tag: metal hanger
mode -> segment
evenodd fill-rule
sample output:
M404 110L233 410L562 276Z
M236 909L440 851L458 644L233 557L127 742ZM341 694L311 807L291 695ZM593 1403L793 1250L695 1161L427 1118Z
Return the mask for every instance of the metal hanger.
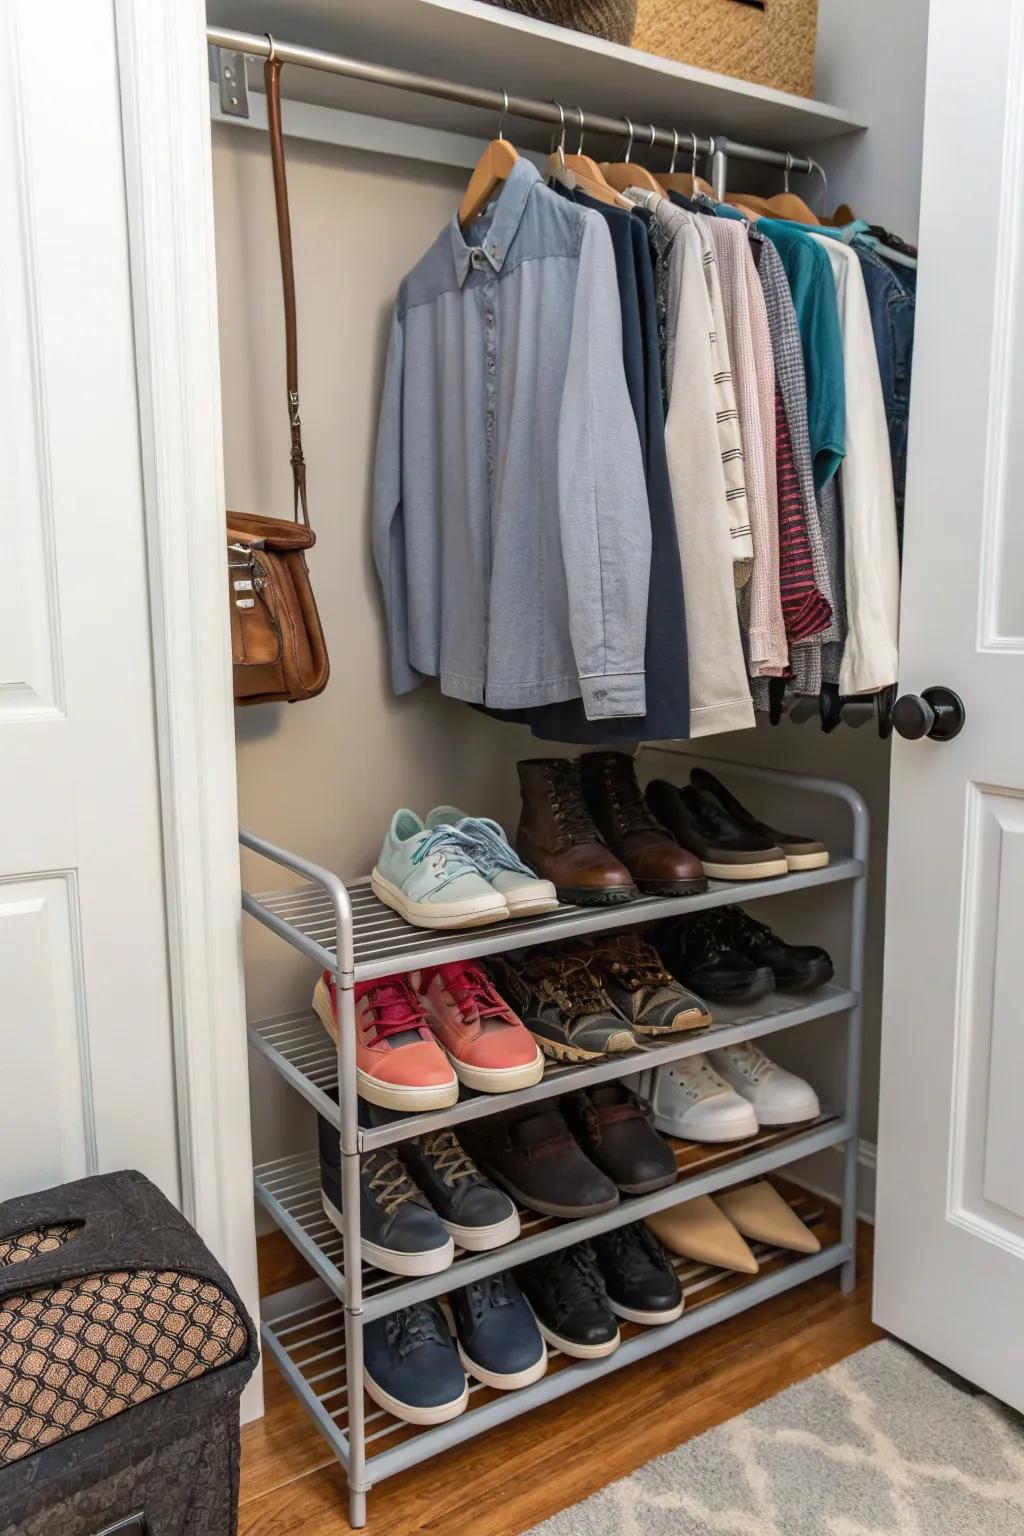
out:
M576 106L579 122L579 139L576 153L563 157L565 166L575 177L577 185L594 199L615 206L627 208L631 206L608 182L598 164L583 152L585 121L582 107ZM549 159L549 175L552 170L552 160Z
M503 104L496 138L487 146L474 169L458 212L458 222L463 230L484 210L496 190L508 177L519 158L518 152L503 134L504 121L508 110L508 93L502 89Z
M666 190L674 190L690 198L700 193L713 197L714 193L711 185L697 174L697 162L699 151L699 140L696 133L690 132L692 151L690 173L676 173L675 169L679 144L679 133L673 128L673 148L671 164L668 173L660 174L658 179Z
M603 163L601 168L609 184L622 193L629 187L635 187L664 197L664 188L646 168L638 164L630 163L635 134L634 126L629 118L624 116L629 133L626 151L622 161L614 163ZM650 125L652 148L656 137L654 124Z

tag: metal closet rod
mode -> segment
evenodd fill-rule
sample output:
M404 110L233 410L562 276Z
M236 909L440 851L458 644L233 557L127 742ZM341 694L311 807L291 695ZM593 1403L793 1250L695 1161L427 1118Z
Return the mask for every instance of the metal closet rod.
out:
M570 133L578 124L579 108L565 103L561 114L556 103L463 84L280 41L274 37L276 56L286 63L463 104L555 125L564 121ZM656 145L669 149L677 148L684 156L694 148L691 134L595 113L584 112L585 132L623 138L632 130L634 153ZM746 160L808 174L817 168L812 159L739 143L726 138L697 137L696 150L701 155L725 155L729 159ZM271 48L267 36L209 26L206 39L211 46L268 58Z

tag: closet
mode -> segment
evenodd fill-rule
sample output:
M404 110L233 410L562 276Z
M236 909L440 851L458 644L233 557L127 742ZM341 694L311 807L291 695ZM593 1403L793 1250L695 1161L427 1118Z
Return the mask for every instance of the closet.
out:
M471 0L390 0L380 5L273 4L273 0L209 0L214 190L226 480L229 506L285 505L290 491L281 410L277 250L258 67L251 63L243 101L244 61L267 53L266 31L284 62L285 124L299 300L303 419L317 547L310 563L334 667L327 693L298 709L271 707L237 714L239 804L249 922L245 931L254 1157L261 1179L261 1220L268 1209L318 1271L334 1329L340 1326L339 1242L320 1252L303 1204L305 1172L315 1137L310 1104L335 1116L323 1094L337 1072L308 1009L312 965L347 931L345 884L367 876L394 807L457 803L515 825L515 761L539 750L524 728L490 720L430 688L396 700L389 689L379 596L369 551L369 495L387 335L396 288L457 207L484 142L501 128L544 163L553 131L582 111L586 151L617 158L623 121L637 125L633 154L657 170L676 152L688 171L695 134L698 166L719 193L741 183L767 197L782 190L784 174L815 208L841 203L912 240L917 236L927 4L904 7L896 30L888 7L823 0L815 101L805 101L652 60L629 59L572 33L550 34ZM845 1204L842 1250L805 1265L849 1264L854 1210L873 1216L890 748L869 707L855 706L828 736L808 711L708 741L651 747L639 758L644 774L683 778L701 758L736 765L741 791L757 783L768 820L798 822L815 779L814 828L835 852L827 891L814 879L758 893L757 914L826 945L837 962L837 991L800 1026L773 1035L772 1056L810 1078L837 1118L807 1132L806 1158L785 1171L808 1189ZM506 1396L431 1434L437 1450L523 1409ZM308 1297L268 1304L268 1347L287 1369L289 1327L299 1331ZM352 1522L365 1517L364 1428L351 1410L343 1433L353 1475ZM379 1422L369 1433L385 1436L374 1478L419 1460L415 1436L387 1437ZM356 893L355 965L367 976L385 962L370 931L360 941L361 887ZM337 1450L344 1387L329 1383L335 1401L312 1410ZM311 878L317 890L297 896L261 891ZM379 1288L362 1301L368 1318L386 1309ZM906 693L953 678L906 676ZM748 1165L750 1173L777 1166L767 1151ZM649 1334L628 1359L666 1344ZM700 1309L670 1342L681 1351Z

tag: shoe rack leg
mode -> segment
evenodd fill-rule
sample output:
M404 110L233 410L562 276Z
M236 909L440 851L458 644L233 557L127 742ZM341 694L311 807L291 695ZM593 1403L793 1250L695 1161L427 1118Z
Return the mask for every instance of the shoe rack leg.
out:
M350 1490L349 1503L349 1523L353 1529L363 1529L366 1524L366 1493Z
M842 1241L849 1246L851 1256L840 1270L840 1287L848 1295L856 1285L857 1199L858 1189L859 1121L862 1033L862 1005L859 1001L849 1014L846 1033L845 1094L845 1117L854 1132L844 1148L842 1215ZM851 901L852 913L850 960L850 985L860 999L863 995L867 912L867 869L869 849L869 825L866 811L859 815L854 811L854 855L863 863L865 872L854 882Z

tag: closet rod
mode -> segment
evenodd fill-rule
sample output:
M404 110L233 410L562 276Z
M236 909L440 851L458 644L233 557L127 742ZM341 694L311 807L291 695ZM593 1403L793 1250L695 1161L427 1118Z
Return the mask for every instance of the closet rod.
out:
M554 102L508 94L506 103L504 92L471 86L280 41L275 36L274 47L282 62L493 111L497 117L505 110L508 115L559 125L563 118ZM801 174L810 174L817 166L809 157L795 157L782 152L736 143L727 139L697 138L697 152L702 155L722 154L730 158L784 167ZM211 46L266 58L271 53L267 35L246 33L211 26L207 28L207 40ZM635 153L656 145L686 153L692 151L691 135L639 122L632 123ZM595 133L625 139L630 132L630 125L623 119L585 112L586 134ZM571 131L576 115L576 103L564 102L564 118Z

